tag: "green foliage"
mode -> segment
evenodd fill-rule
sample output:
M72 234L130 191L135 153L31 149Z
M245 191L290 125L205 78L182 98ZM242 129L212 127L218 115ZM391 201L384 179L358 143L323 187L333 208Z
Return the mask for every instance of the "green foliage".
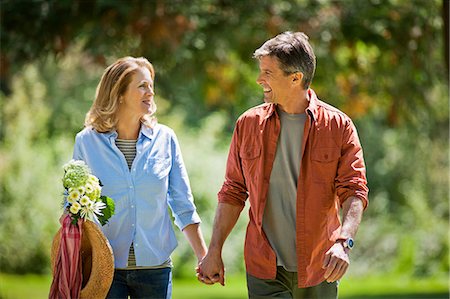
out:
M230 115L229 132L234 119L246 108L260 101L255 82L256 72L251 57L254 50L269 37L286 30L301 30L308 34L316 50L318 67L313 86L324 99L347 110L352 117L363 117L373 109L382 109L390 125L396 125L403 121L420 123L421 115L429 112L434 106L428 95L430 89L445 76L443 35L442 30L442 0L422 0L408 1L386 0L359 1L355 0L331 1L221 1L213 0L191 1L170 0L164 1L134 1L127 3L120 1L50 1L3 1L1 13L2 25L1 39L4 64L3 80L7 81L26 61L46 58L48 53L54 53L57 59L69 54L72 46L78 47L90 56L92 62L104 66L107 61L124 55L146 56L156 65L159 92L171 102L188 110L187 121L195 125L212 111L221 110Z
M67 149L71 147L70 139L62 136L53 139L50 147L44 128L48 122L49 108L45 103L46 87L40 80L36 67L31 66L24 68L23 74L14 81L14 94L6 99L2 96L5 134L1 141L0 154L0 250L0 268L4 271L13 271L22 273L31 272L43 273L48 270L51 240L57 229L58 218L62 212L59 206L62 191L61 178L63 161L67 160L69 153Z
M99 221L102 226L108 223L109 219L114 215L115 209L115 204L113 200L109 197L104 195L99 198L103 201L102 202L107 206L101 211L103 215L99 215L98 218Z

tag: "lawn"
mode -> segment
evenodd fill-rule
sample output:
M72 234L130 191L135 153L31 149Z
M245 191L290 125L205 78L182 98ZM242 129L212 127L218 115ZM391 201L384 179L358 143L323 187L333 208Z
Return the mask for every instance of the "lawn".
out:
M389 298L398 299L410 299L419 298L428 299L449 298L448 286L448 277L431 278L419 280L403 277L386 275L367 278L346 278L341 281L339 292L341 299L360 299L364 298L373 299ZM247 298L246 291L245 276L234 276L228 277L225 288L219 285L210 286L202 285L194 278L188 279L175 279L173 283L173 299L197 299L201 298L222 299L232 299ZM41 299L48 298L48 292L51 281L51 276L0 274L0 299Z

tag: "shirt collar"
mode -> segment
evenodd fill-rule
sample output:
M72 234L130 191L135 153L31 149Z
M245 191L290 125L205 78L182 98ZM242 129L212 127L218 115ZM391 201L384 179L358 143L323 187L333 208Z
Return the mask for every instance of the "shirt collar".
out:
M305 113L309 114L314 122L317 118L318 99L316 93L310 87L307 91L308 103L308 105L306 109L305 108ZM267 105L267 113L265 118L263 119L266 119L272 116L272 115L276 110L276 104L272 103L271 103Z
M272 103L269 103L267 107L267 114L265 118L267 119L268 118L272 116L272 115L276 110L276 104Z
M158 124L154 124L156 125L152 128L149 127L143 124L142 123L140 133L138 138L140 139L144 137L145 137L151 140L155 138L154 137L158 129Z
M309 103L308 106L305 111L306 112L311 116L313 121L315 121L317 118L318 100L318 98L315 92L310 87L307 92L308 100Z
M140 139L144 137L150 139L151 141L154 137L158 128L158 124L157 124L152 128L145 126L147 125L141 124L141 126L139 134L138 139ZM117 139L118 135L117 131L115 129L109 132L103 134L109 139Z

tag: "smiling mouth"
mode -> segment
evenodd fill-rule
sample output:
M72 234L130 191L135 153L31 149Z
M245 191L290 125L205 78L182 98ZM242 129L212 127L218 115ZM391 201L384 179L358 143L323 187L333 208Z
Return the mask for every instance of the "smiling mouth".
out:
M151 106L151 101L143 101L141 102L147 106Z

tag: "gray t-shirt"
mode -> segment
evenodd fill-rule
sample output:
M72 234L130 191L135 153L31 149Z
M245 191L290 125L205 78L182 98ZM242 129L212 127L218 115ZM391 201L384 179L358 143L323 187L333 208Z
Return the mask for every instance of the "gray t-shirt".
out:
M277 265L282 266L288 271L293 272L297 272L296 240L296 209L297 185L300 169L302 150L302 143L304 127L306 117L305 113L299 114L289 114L277 108L281 123L281 129L277 145L276 153L269 184L268 196L263 219L263 229L269 241L277 256Z

